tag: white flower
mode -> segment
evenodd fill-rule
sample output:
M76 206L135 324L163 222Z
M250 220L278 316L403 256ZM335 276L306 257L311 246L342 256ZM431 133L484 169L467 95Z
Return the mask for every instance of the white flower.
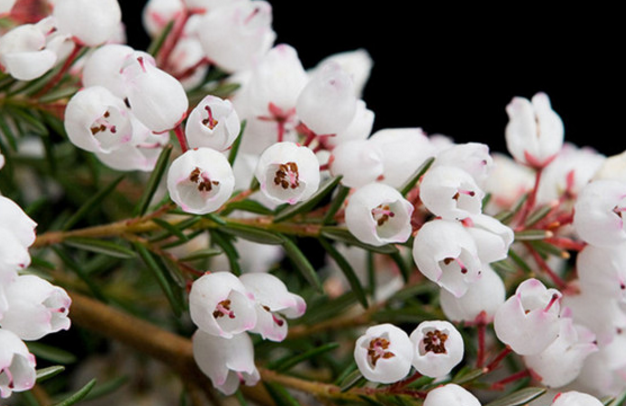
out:
M212 149L206 148L200 148L189 150L172 162L168 174L167 185L170 196L184 211L196 214L204 214L212 212L219 208L226 202L233 192L235 179L231 168L224 155Z
M241 382L252 387L261 379L254 363L254 350L251 339L246 333L238 334L230 338L224 338L210 334L198 329L192 338L194 358L200 370L209 377L216 388L226 395L230 395L236 392Z
M9 14L11 11L17 0L4 0L0 1L0 16L2 16L5 14Z
M564 130L562 121L558 114L553 111L548 96L544 93L538 93L533 96L532 101L519 97L515 97L506 108L509 119L505 132L507 149L518 162L537 168L546 166L559 152L563 144Z
M129 113L122 100L115 96L107 89L101 86L92 86L76 93L70 100L65 111L64 125L69 139L75 145L87 151L108 153L128 143L133 142L133 129Z
M537 354L544 350L559 336L559 317L561 293L554 289L547 289L538 279L528 279L521 283L517 289L515 295L511 296L496 312L494 320L494 329L499 340L510 346L513 351L521 355L532 355Z
M121 146L110 153L98 152L95 153L96 157L102 162L109 167L121 171L131 171L136 170L146 172L151 172L154 168L159 156L162 151L164 146L170 142L169 133L155 134L149 130L134 117L130 119L133 126L133 132L142 131L146 130L149 135L141 142L137 144L132 144L128 143Z
M335 176L342 175L341 183L346 186L357 188L376 181L383 174L383 154L381 149L375 144L368 140L352 140L340 144L335 147L329 160L330 172Z
M281 280L270 274L266 273L247 273L239 277L241 281L249 292L253 294L256 302L257 324L251 331L259 334L265 339L281 342L286 337L288 328L286 320L281 316L283 315L289 318L294 318L302 316L306 309L306 303L300 296L289 292L284 284Z
M480 276L482 267L478 257L476 245L472 237L460 223L446 220L434 220L425 224L418 232L413 245L413 258L420 272L428 278L457 297L463 296L469 288Z
M379 183L371 183L360 188L350 196L345 212L345 219L348 230L360 241L376 246L398 242L405 242L410 236L412 229L410 222L414 207L395 189L390 186Z
M601 246L614 246L626 241L626 223L623 217L626 210L626 182L611 180L597 180L586 185L581 191L575 205L573 225L581 239L591 244Z
M332 149L332 148L340 145L343 143L351 141L361 141L366 140L371 133L373 126L375 115L373 111L368 108L363 100L358 100L356 106L356 111L352 120L348 126L342 130L338 132L333 136L326 137L324 141L325 146Z
M5 272L25 268L30 265L31 259L27 247L23 245L13 232L6 228L0 226L0 269L4 270Z
M360 97L367 81L374 63L367 50L361 48L353 51L342 52L328 56L318 63L318 65L308 73L315 74L316 70L322 69L327 63L332 62L339 64L343 70L349 74L354 84L355 97Z
M185 131L190 148L206 147L221 151L228 149L237 137L240 131L240 120L232 104L229 100L224 100L214 96L208 95L191 111L187 120Z
M230 338L242 332L250 330L256 326L257 316L255 308L254 296L249 292L238 278L229 272L214 272L202 276L193 283L189 296L191 319L200 329L209 334L226 338Z
M454 384L446 384L448 385L441 386L429 391L424 402L424 406L481 406L481 404L477 398L461 386Z
M504 283L498 274L486 264L483 264L481 275L476 281L469 285L469 288L463 296L457 297L445 289L441 289L440 296L440 303L443 311L447 318L453 321L458 321L473 322L483 311L487 321L491 321L497 310L505 301L505 288Z
M34 275L24 275L19 277L6 289L6 295L8 307L0 321L2 328L9 329L24 340L37 340L51 333L69 329L71 323L68 314L71 303L71 299L62 288L55 286L43 279Z
M493 159L489 153L489 148L486 144L470 142L471 143L459 144L453 145L440 151L436 156L433 167L440 166L455 166L463 170L472 175L478 185L482 185L488 177L491 171L494 166Z
M148 0L145 5L142 12L142 20L143 26L152 39L153 38L157 37L167 25L170 21L174 20L184 12L185 8L183 1L179 0Z
M577 273L582 290L586 291L605 298L610 298L624 302L626 302L626 241L618 245L609 247L600 247L592 245L588 245L576 256L576 265Z
M361 374L370 381L386 384L396 382L403 378L409 373L414 350L411 342L407 334L399 328L390 324L382 324L370 327L366 330L365 334L357 339L354 352L354 357Z
M485 263L489 263L501 260L507 258L509 248L514 239L514 234L513 230L496 219L490 216L482 214L480 214L469 217L471 226L465 228L473 238L476 243L479 259Z
M76 40L89 47L101 45L115 36L121 22L121 10L117 0L58 0L54 6L53 15L57 19L59 30L71 34Z
M0 228L5 228L12 233L19 242L21 244L25 247L32 245L36 237L35 229L37 225L17 204L8 198L0 195Z
M329 62L316 73L301 92L296 105L296 111L301 121L311 130L319 135L326 135L335 134L347 128L355 116L357 99L354 93L354 86L350 77L337 63Z
M234 72L249 69L263 57L270 49L276 36L271 26L272 22L272 7L267 1L236 1L209 11L202 17L197 34L207 57L220 67L229 72Z
M84 87L103 86L120 99L125 99L128 89L124 77L121 73L123 66L132 58L142 57L146 60L154 64L154 58L145 52L136 51L129 46L120 44L107 44L98 48L91 53L86 62L82 71L82 82Z
M570 391L557 394L553 400L552 406L601 406L604 404L596 398L592 396L585 393L574 391Z
M6 329L0 329L0 397L7 398L11 395L13 391L20 392L31 389L34 385L36 380L35 362L35 357L29 353L28 349L18 336Z
M319 163L314 153L309 148L290 142L281 142L271 146L262 153L255 171L255 176L260 184L260 188L264 195L274 202L294 204L300 201L306 200L317 191L320 182Z
M448 220L461 220L471 216L481 214L482 200L484 197L484 192L479 188L474 179L469 173L459 168L451 166L436 166L427 171L423 177L420 186L420 197L425 207L434 214Z
M415 330L411 333L410 338L414 346L415 353L412 364L418 372L426 376L437 378L445 376L462 360L464 352L464 346L462 336L452 324L446 321L426 321L419 324Z

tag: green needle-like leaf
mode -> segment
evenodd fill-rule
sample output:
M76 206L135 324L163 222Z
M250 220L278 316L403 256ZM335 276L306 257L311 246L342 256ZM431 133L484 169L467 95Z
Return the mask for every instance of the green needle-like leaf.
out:
M335 214L337 213L342 206L350 191L350 188L340 184L337 189L336 195L333 199L325 215L323 220L323 224L329 224L333 222Z
M64 350L45 344L38 342L27 342L27 346L30 352L36 356L36 357L41 358L54 363L63 364L71 364L77 361L77 358L72 354Z
M69 237L63 243L67 245L76 248L96 253L107 255L112 257L126 259L135 258L136 256L132 250L110 241L81 237Z
M73 405L77 403L87 396L88 393L92 390L96 383L96 379L92 379L92 380L71 396L60 402L55 404L54 406L69 406Z
M339 347L339 343L329 343L324 345L314 348L301 354L296 356L290 355L274 362L268 364L267 368L275 370L279 372L283 372L287 371L300 363L324 353L331 351Z
M169 159L172 149L172 145L170 144L164 147L155 165L155 167L146 185L146 189L133 213L134 216L143 216L146 212L153 197L159 185L168 165Z
M237 137L231 147L231 149L228 157L228 161L231 166L235 164L234 163L238 153L239 147L240 146L247 123L248 122L244 119L241 123L240 131Z
M538 397L542 395L546 392L546 388L542 388L528 387L530 388L525 388L505 396L487 404L484 406L518 406L525 405Z
M229 262L231 272L239 277L242 273L239 263L239 256L237 250L234 246L229 237L213 229L210 233L211 237L211 241L218 245L222 249L224 253L227 257Z
M91 212L100 206L105 197L109 195L117 186L123 179L125 175L122 175L105 187L100 190L83 204L65 223L62 228L63 231L67 231L87 214Z
M324 237L351 245L363 248L363 249L374 252L384 254L392 254L398 252L398 249L393 245L389 244L381 246L373 246L360 241L349 232L346 228L331 226L324 226L321 230L320 234Z
M243 225L231 223L220 227L220 231L257 243L271 245L279 245L283 244L284 240L280 235L264 230Z
M40 383L53 377L59 374L65 370L65 366L56 365L58 366L53 366L36 370L36 379L37 383Z
M276 215L273 222L280 222L293 217L299 214L307 213L308 212L318 205L318 203L332 191L340 181L341 177L339 176L330 179L320 186L318 190L307 200L288 207Z
M146 51L152 56L156 56L162 47L166 39L170 33L174 25L175 20L171 20L165 27L158 37L153 40Z
M323 288L317 272L302 252L292 240L284 236L284 241L283 246L287 255L296 268L310 285L320 293L323 293Z
M399 190L402 195L406 196L412 188L416 185L419 180L426 172L432 165L436 159L433 156L424 161L412 176L401 186Z
M263 383L268 393L277 406L300 406L300 402L297 401L283 386L276 383L264 382Z
M322 246L330 256L337 264L350 284L352 290L355 294L357 299L364 308L368 308L368 303L365 291L353 268L343 256L330 242L323 238L318 239Z

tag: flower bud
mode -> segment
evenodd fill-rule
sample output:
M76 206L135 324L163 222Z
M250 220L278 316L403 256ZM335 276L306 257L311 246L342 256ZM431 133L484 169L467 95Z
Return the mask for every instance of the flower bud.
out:
M370 327L366 330L365 334L358 338L355 345L354 356L357 365L362 375L370 381L386 384L398 381L406 376L410 370L414 351L411 341L406 333L396 326L389 324L383 324Z
M142 12L142 20L143 26L151 38L157 37L167 25L170 21L174 20L184 12L185 6L181 0L150 0L146 2Z
M533 96L532 101L516 96L506 108L509 119L505 132L507 149L518 162L537 168L542 168L552 161L562 148L564 135L563 123L559 115L552 110L549 98L545 93L538 93Z
M626 241L626 223L623 217L626 210L626 183L612 180L598 180L590 183L581 190L575 205L573 224L580 238L591 244L601 246L614 246Z
M412 229L410 221L413 211L413 206L395 189L390 186L379 183L371 183L360 188L350 196L348 205L345 211L345 219L348 230L359 240L370 245L379 246L390 243L405 242L410 236Z
M448 385L441 386L429 391L424 402L423 406L481 406L479 400L467 390L460 386L455 384L446 384Z
M82 73L82 82L84 87L101 86L106 88L118 98L123 99L127 96L128 87L124 77L121 73L122 68L131 58L142 57L154 65L154 58L145 52L136 51L129 46L120 44L107 44L98 48L91 53L84 66Z
M8 198L0 195L0 228L5 228L12 233L15 237L24 247L28 247L34 243L36 236L35 229L37 225L17 204Z
M423 225L418 232L413 245L413 258L420 272L428 278L457 297L463 296L467 291L472 283L476 282L480 277L482 267L477 252L476 244L471 236L460 223L444 220L433 220Z
M306 200L317 191L320 182L319 163L314 153L309 148L290 142L281 142L273 145L266 149L261 155L255 171L255 177L259 182L262 193L272 201L276 203L287 203L292 204Z
M243 332L248 331L255 327L257 320L254 302L254 296L249 292L238 278L229 272L216 272L205 274L194 282L189 293L190 313L191 319L200 329L209 334L226 338L230 338Z
M237 137L240 131L240 120L232 104L229 100L224 100L214 96L208 95L192 110L187 120L185 131L190 148L206 147L221 151L228 149Z
M542 352L558 337L559 331L559 323L558 325L561 293L554 289L547 289L538 279L527 279L518 286L515 294L508 299L496 312L494 320L494 329L499 340L510 346L513 351L521 355L533 355Z
M320 61L316 67L309 73L314 74L318 69L322 69L327 63L332 62L337 63L343 70L349 74L354 84L355 97L360 97L368 79L373 65L373 60L367 51L363 48L352 51L342 52L331 55Z
M509 248L514 239L514 234L513 230L493 217L483 214L479 214L468 218L471 226L465 228L475 240L479 257L482 263L489 263L501 260L507 258Z
M248 334L244 333L235 335L230 338L225 338L209 334L201 330L197 330L192 339L194 359L201 371L209 377L214 387L227 396L236 392L241 382L251 387L261 379L259 373L254 363L254 350L252 342Z
M235 181L232 169L224 155L212 149L206 148L200 148L189 150L174 160L171 165L168 173L167 184L171 199L175 202L187 213L204 214L212 212L220 208L230 197L233 191Z
M473 215L477 215L481 213L482 201L484 197L484 193L477 185L474 179L470 174L459 168L450 166L436 166L427 171L423 177L420 186L420 197L427 209L437 216L450 220L461 220Z
M413 344L415 353L412 363L416 370L423 375L435 378L445 377L462 359L464 352L464 346L462 336L452 324L446 321L426 321L419 324L415 330L411 333L410 338Z
M359 141L366 140L371 133L373 126L375 115L373 111L368 108L363 100L357 100L356 111L352 120L348 126L334 135L326 138L324 142L327 147L332 148L346 142L353 141Z
M7 329L2 328L0 331L0 397L7 398L14 392L22 392L30 389L35 385L36 377L35 365L36 365L35 357L30 353L23 341L21 341L17 335Z
M442 166L454 166L459 168L470 174L478 185L482 185L488 177L494 165L493 160L489 152L489 147L485 144L469 142L471 143L457 144L443 150L436 155L436 159L433 164L433 167Z
M375 144L368 140L356 140L344 142L340 144L333 149L331 158L329 161L331 173L335 176L342 175L341 183L346 186L356 188L362 187L369 183L375 182L383 173L383 154L381 149Z
M611 298L619 301L626 302L626 241L618 245L609 247L600 247L592 245L588 245L577 255L576 262L576 268L582 290L604 298Z
M553 400L552 406L601 406L604 404L596 398L590 395L580 392L574 391L570 391L557 394Z
M84 45L91 47L101 45L110 39L115 36L121 22L121 10L117 0L58 0L54 7L53 14L58 21L58 26L60 31L69 33Z

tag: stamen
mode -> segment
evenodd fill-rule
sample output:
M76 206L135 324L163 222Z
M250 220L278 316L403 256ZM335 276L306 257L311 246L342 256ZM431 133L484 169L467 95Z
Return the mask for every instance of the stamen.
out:
M297 163L289 162L285 164L280 164L278 171L276 171L274 179L274 184L280 186L284 189L296 189L299 185L299 175Z
M395 356L395 354L389 351L386 351L391 343L386 339L382 338L376 338L371 340L369 345L368 352L368 357L370 358L371 364L375 367L377 362L380 358L387 359L391 358Z
M377 221L377 226L381 226L387 222L391 218L395 216L395 213L390 209L389 205L384 205L382 204L371 210L372 217Z
M197 190L201 192L204 191L208 192L212 191L213 187L219 185L219 181L211 181L209 177L203 172L202 172L200 168L196 167L190 174L189 179L192 182L196 183L198 186Z
M235 318L235 316L234 312L230 310L231 301L227 299L218 303L213 313L213 317L217 319L222 317L226 315L231 319Z
M553 294L550 301L547 306L546 306L544 310L545 312L549 311L553 304L559 299L559 295L555 293L556 294Z
M139 63L144 73L148 72L147 71L145 66L143 57L138 57L137 60Z
M253 11L253 12L248 15L244 21L244 24L248 24L260 11L260 10L257 6Z
M448 352L445 347L445 343L448 339L448 335L438 330L430 331L425 334L425 337L422 341L426 352L433 352L437 354L444 354Z
M466 274L468 271L464 264L460 259L461 258L456 258L448 257L443 260L443 262L445 265L449 265L450 263L455 262L459 265L461 272L461 273Z
M455 195L453 197L454 200L458 200L461 196L462 195L467 195L471 197L473 197L475 196L475 192L473 191L463 190L459 189Z
M207 126L209 129L213 130L218 123L218 121L214 119L211 108L208 105L204 107L208 114L208 118L202 120L203 125Z

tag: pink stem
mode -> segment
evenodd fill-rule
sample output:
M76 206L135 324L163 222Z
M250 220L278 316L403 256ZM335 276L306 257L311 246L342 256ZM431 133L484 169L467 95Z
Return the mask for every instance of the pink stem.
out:
M181 123L181 125L175 127L174 131L181 147L182 152L184 153L189 149L185 135Z
M57 74L47 83L45 87L40 90L34 97L36 98L40 97L45 94L57 84L67 72L75 60L83 46L77 43L74 43L74 47L72 51L65 61L63 65Z

